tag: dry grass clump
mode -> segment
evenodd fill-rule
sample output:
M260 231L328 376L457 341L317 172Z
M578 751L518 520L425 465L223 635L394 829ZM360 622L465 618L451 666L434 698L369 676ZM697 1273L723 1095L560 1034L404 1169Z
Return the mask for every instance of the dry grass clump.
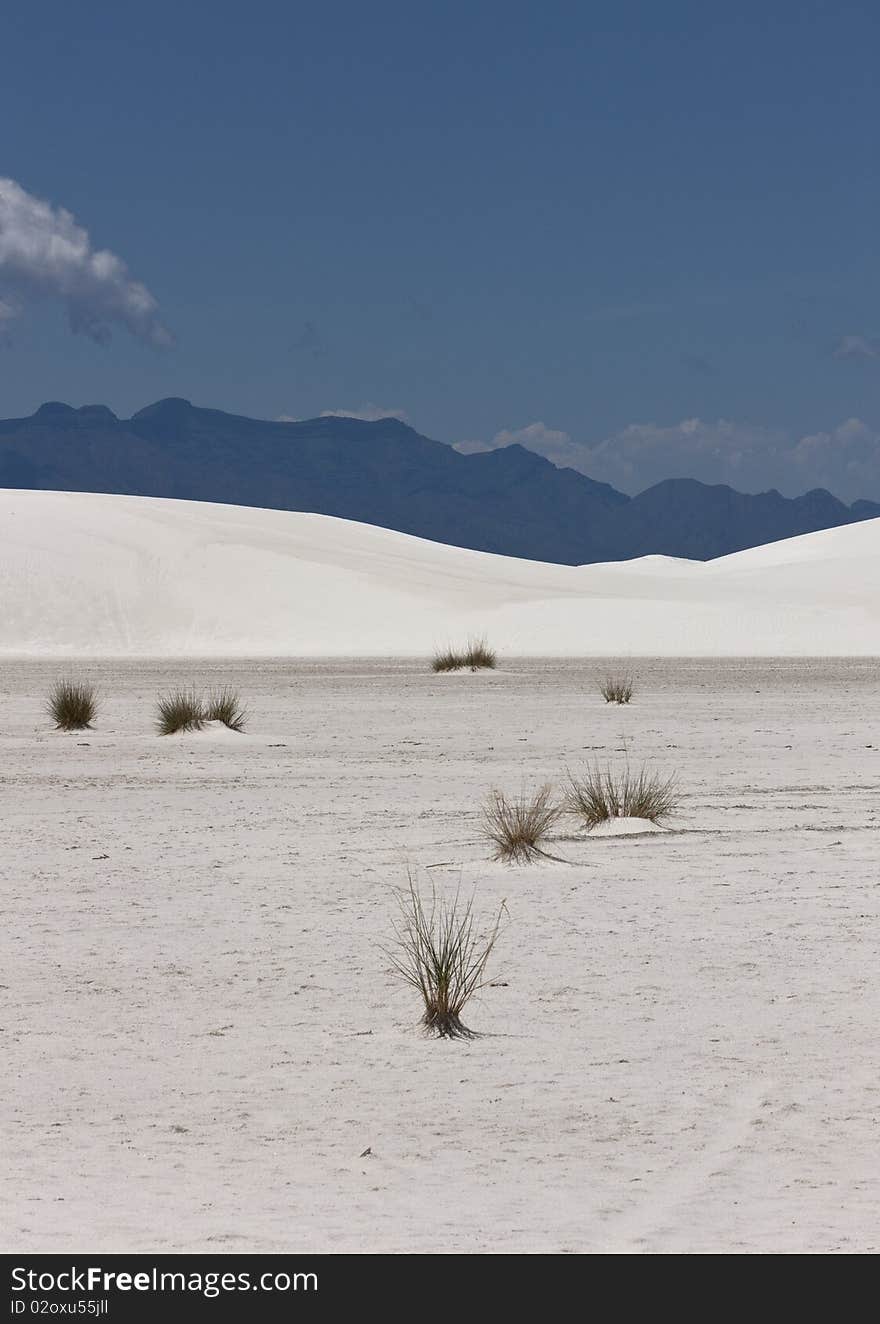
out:
M157 704L157 727L160 734L166 735L184 731L196 731L201 730L206 719L202 698L193 690L184 690L180 689L159 697Z
M222 688L210 693L205 699L194 689L180 689L159 697L157 705L157 724L159 733L165 735L183 731L200 731L207 722L218 721L237 733L243 731L247 720L247 711L242 705L237 691L231 688Z
M463 654L456 652L451 647L436 652L432 660L432 669L435 673L456 671L461 669L463 665Z
M47 711L59 730L72 731L90 728L97 714L97 694L94 686L89 683L69 680L57 680L47 702Z
M484 638L479 639L469 639L464 649L456 650L450 647L437 651L432 659L432 671L437 672L447 672L468 669L475 671L479 669L494 669L497 664L497 655Z
M388 954L397 975L419 992L424 1008L421 1022L425 1029L443 1038L474 1038L476 1034L462 1023L461 1014L468 1001L485 983L486 966L499 935L505 906L502 901L493 923L486 928L478 928L473 911L473 898L463 905L458 890L450 900L439 896L432 886L430 904L427 908L410 873L407 890L398 895L401 914L396 945Z
M602 679L599 684L600 693L607 703L628 704L631 700L634 690L634 682L631 674L610 674Z
M678 809L679 796L675 774L664 776L650 771L644 766L638 771L632 771L628 765L617 773L606 767L604 771L597 765L586 768L580 776L569 775L564 801L565 809L577 815L588 830L607 820L618 818L638 818L659 823L673 815Z
M463 656L463 665L474 671L478 669L495 669L497 664L497 654L488 644L485 638L469 640Z
M563 806L554 803L552 786L546 784L531 796L524 795L510 799L498 790L493 791L483 810L483 834L495 844L495 858L510 863L527 863L546 855L541 844L563 811Z
M231 688L224 688L211 693L205 703L203 713L205 721L219 721L233 731L240 732L244 730L248 715L246 709L242 705L237 691Z

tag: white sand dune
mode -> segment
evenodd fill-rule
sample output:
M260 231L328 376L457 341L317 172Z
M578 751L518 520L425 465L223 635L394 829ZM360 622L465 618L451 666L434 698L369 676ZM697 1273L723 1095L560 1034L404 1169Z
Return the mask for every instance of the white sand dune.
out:
M140 497L6 490L0 494L0 653L47 656L413 656L473 633L485 634L502 653L521 656L636 655L673 656L880 655L880 519L816 533L702 563L655 556L629 562L577 567L537 563L445 546L388 530L320 515Z

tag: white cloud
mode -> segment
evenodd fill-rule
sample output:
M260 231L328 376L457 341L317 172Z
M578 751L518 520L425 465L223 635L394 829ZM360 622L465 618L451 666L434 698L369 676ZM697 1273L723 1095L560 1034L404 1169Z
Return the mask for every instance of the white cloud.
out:
M387 418L392 418L404 422L409 422L409 416L405 410L398 408L389 408L381 407L371 403L367 403L356 409L338 409L321 411L320 417L338 417L358 419L364 421L376 421Z
M371 404L366 404L357 409L348 410L342 409L321 411L319 417L326 418L332 417L357 419L363 421L377 421L387 418L392 418L404 422L409 422L409 416L404 409L385 408ZM300 417L287 414L278 415L275 421L282 422L294 422L305 421Z
M157 301L145 286L132 279L124 262L110 251L93 249L88 234L69 212L32 196L13 180L0 178L0 317L7 322L21 313L29 300L48 297L60 299L65 306L73 332L82 332L100 343L108 341L113 324L124 326L132 335L154 346L169 346L174 339L159 319Z
M880 434L858 419L852 417L828 432L821 432L804 436L797 441L792 450L792 457L799 471L811 480L809 486L824 486L847 501L862 497L880 501Z
M880 359L880 345L861 335L848 335L841 338L834 350L833 357L837 359L859 358L864 359Z
M455 447L466 453L489 450L518 442L560 466L573 468L633 495L666 478L691 477L709 484L726 484L745 492L762 492L774 487L790 497L821 486L848 502L861 497L880 501L880 433L858 419L848 419L829 431L795 437L781 430L720 419L712 422L690 417L668 427L646 422L633 424L597 442L577 442L568 433L537 422L518 429L503 429L489 442L463 441Z
M567 433L549 428L542 422L536 422L515 430L505 429L497 433L489 443L476 440L464 440L457 443L454 448L464 454L486 452L510 445L517 444L553 459L564 451L566 446L571 444L571 440Z

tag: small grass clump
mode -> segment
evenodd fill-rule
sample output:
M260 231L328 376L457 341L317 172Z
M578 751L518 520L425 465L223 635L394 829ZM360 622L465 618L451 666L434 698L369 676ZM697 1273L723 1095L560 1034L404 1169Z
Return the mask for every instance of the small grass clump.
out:
M237 691L230 688L223 688L212 693L204 704L203 715L205 721L219 721L233 731L240 732L244 730L248 715L246 709L242 706Z
M606 703L629 704L632 698L634 690L634 684L633 677L629 674L612 674L603 678L599 684L599 690Z
M474 671L481 669L495 669L497 664L497 654L488 644L485 639L469 639L464 649L459 651L450 647L436 652L432 660L432 671L437 672L447 672L467 669Z
M494 790L483 810L483 833L495 846L495 858L510 863L528 863L540 857L547 857L541 844L563 811L563 807L554 802L552 787L548 784L541 787L534 795L508 799L502 792Z
M47 704L47 710L59 730L72 731L90 728L97 714L97 694L95 688L90 683L67 680L58 680L52 689Z
M497 656L495 651L487 644L486 639L469 639L464 655L464 665L474 671L478 669L495 669L497 664Z
M679 798L676 775L664 776L650 771L644 766L636 772L627 767L617 772L594 765L589 767L579 776L569 775L564 802L565 809L577 815L588 830L603 822L617 818L639 818L658 824L677 813Z
M450 648L446 648L435 653L432 662L432 669L435 673L450 672L460 670L463 666L463 654L457 652Z
M462 1023L461 1014L468 1001L485 983L486 967L500 932L505 906L503 901L493 922L486 930L478 928L473 911L473 898L463 905L458 890L451 899L444 899L432 888L430 905L426 906L411 874L407 889L398 895L401 916L395 948L389 954L395 973L418 992L424 1005L421 1023L426 1030L442 1038L475 1038L476 1034Z
M177 690L165 695L160 695L157 704L157 729L162 735L201 730L206 719L202 698L193 690Z

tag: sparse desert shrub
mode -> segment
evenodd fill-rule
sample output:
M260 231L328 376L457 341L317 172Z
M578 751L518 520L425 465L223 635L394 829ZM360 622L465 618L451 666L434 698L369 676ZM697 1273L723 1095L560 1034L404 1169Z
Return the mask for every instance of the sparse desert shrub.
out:
M203 716L205 721L219 721L233 731L240 732L244 730L248 715L246 709L242 706L237 691L230 688L224 688L213 692L208 696L203 709Z
M443 1038L474 1038L476 1034L462 1023L461 1014L468 1001L486 982L484 977L487 964L500 932L505 905L502 901L493 923L485 928L478 928L473 911L473 899L462 904L458 890L451 899L440 897L432 886L430 905L427 909L411 873L407 889L398 895L401 919L396 931L397 945L388 953L395 973L419 992L424 1008L421 1022L425 1029Z
M607 703L628 704L631 700L634 690L634 682L631 674L611 674L603 678L599 684L600 693Z
M432 670L437 673L460 670L464 665L463 654L455 651L450 647L436 652L432 660Z
M206 719L203 702L200 696L193 690L177 690L165 695L160 695L157 704L157 726L160 734L166 735L184 731L196 731L201 729Z
M58 680L51 691L47 704L49 714L58 729L67 731L82 730L90 727L97 714L97 696L95 688L90 683L67 680Z
M644 766L638 771L632 771L628 765L616 772L609 768L603 770L597 765L586 768L580 776L569 775L564 802L565 809L577 815L589 830L602 822L616 818L642 818L658 824L677 812L679 798L675 774L665 776L651 772Z
M494 669L497 664L497 653L487 645L486 639L469 639L464 650L458 651L450 647L436 652L432 660L432 668L434 672L445 672L466 669L473 671L480 669Z
M531 796L524 795L509 799L499 790L493 791L483 811L483 833L495 846L495 858L510 863L527 863L546 855L541 844L564 810L553 801L553 789L548 783Z
M487 643L485 638L469 640L464 655L464 665L473 670L482 669L495 669L497 662L496 652Z

